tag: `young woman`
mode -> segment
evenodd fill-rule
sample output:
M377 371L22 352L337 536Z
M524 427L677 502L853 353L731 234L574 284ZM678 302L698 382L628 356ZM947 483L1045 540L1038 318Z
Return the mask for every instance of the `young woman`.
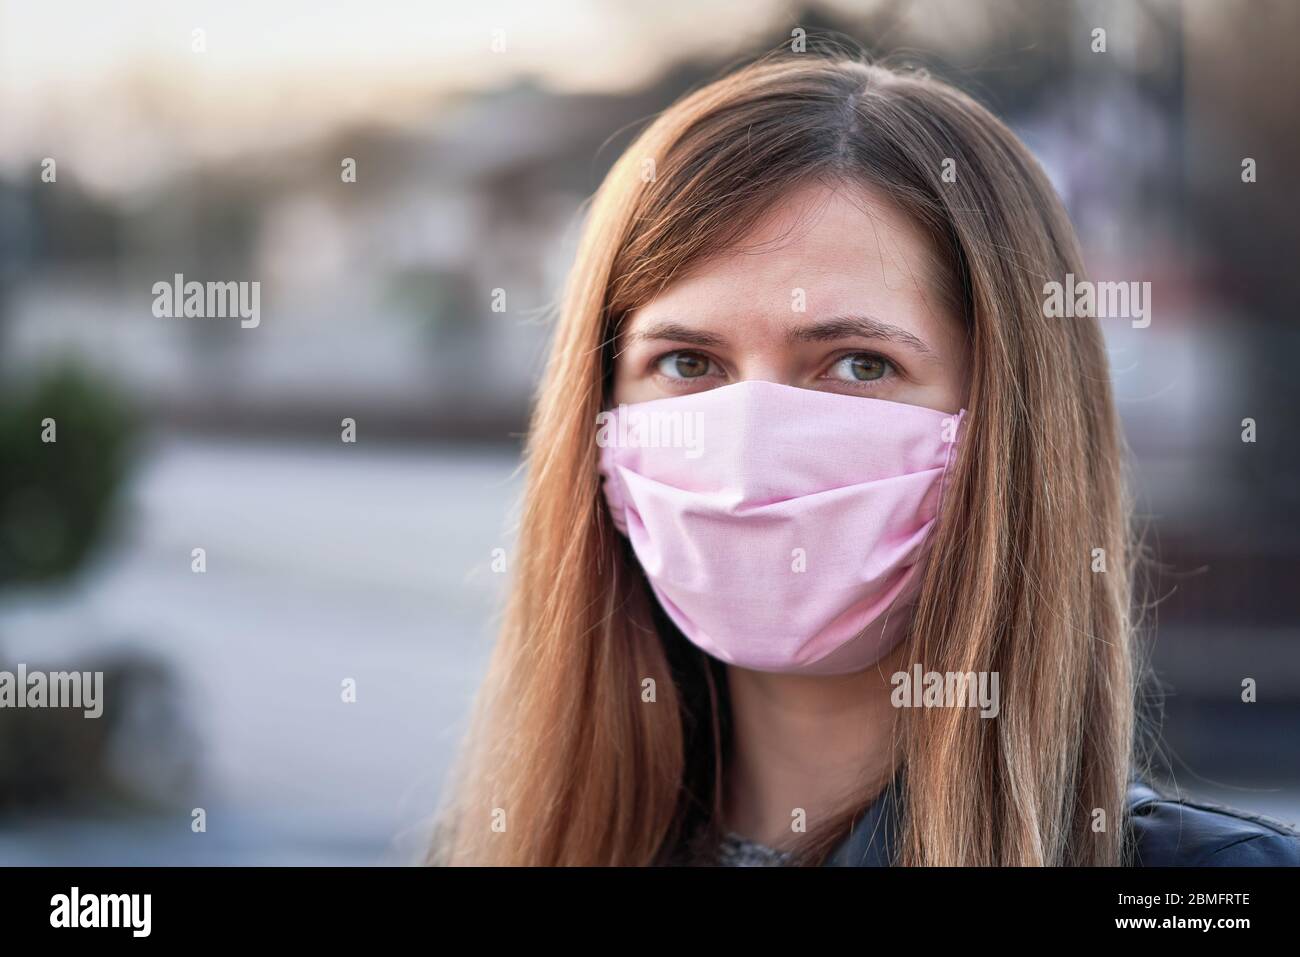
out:
M434 842L432 861L457 864L610 865L745 863L953 865L1076 865L1298 862L1296 836L1280 824L1164 798L1142 784L1129 546L1121 445L1098 322L1044 317L1043 284L1085 274L1073 231L1048 181L1023 145L987 111L949 85L847 58L806 55L764 59L684 98L650 126L618 161L593 201L527 445L528 480L507 619Z

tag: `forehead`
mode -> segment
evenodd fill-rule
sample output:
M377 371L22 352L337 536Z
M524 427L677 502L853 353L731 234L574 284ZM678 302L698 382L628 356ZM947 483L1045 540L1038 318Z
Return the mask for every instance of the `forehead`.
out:
M866 310L894 321L928 312L935 321L950 311L945 276L930 240L918 223L881 195L863 186L808 184L780 198L735 245L699 263L631 316L626 330L667 318L730 319L739 316L781 316L787 323L833 314Z

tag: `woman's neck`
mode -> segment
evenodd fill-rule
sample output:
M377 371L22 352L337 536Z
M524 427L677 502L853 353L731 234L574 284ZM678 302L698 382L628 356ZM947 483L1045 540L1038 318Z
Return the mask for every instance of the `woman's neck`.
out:
M789 844L799 808L809 831L850 800L876 794L892 775L896 762L895 722L898 711L890 704L891 676L904 667L905 642L882 661L857 674L827 677L764 673L728 666L732 724L731 754L724 776L723 829L766 844Z

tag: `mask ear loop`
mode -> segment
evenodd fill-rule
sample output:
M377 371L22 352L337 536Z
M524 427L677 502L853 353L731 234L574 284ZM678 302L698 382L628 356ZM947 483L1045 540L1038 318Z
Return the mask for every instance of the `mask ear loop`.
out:
M964 424L967 410L961 408L955 416L953 439L947 443L948 447L943 468L943 475L941 479L939 500L936 512L936 517L941 516L950 476L951 467L954 451L960 440Z
M601 481L597 489L597 495L604 499L604 505L615 529L619 534L626 538L628 534L626 524L627 499L625 494L624 483L616 457L604 449L598 449L598 453L602 461L598 461L598 472Z
M966 413L966 409L960 409L956 418L953 438L948 444L940 486L939 501L936 510L936 522L941 515L949 478L954 448L958 444ZM899 746L899 721L892 722L890 740L891 754L897 754ZM900 768L894 767L885 786L886 792L893 788L898 779ZM882 630L887 630L895 602L891 602L884 615ZM909 633L900 644L910 643L914 638L909 627ZM883 673L879 670L884 658L874 664L883 679ZM876 800L884 800L886 794L882 793ZM889 800L894 800L895 796L891 794Z
M935 522L941 516L949 479L953 453L959 441L967 410L963 408L956 415L952 440L948 442L940 485L939 500L936 507ZM887 631L890 617L898 597L885 609L882 632ZM911 641L913 635L909 634L903 642ZM866 633L866 628L858 637ZM879 668L879 661L875 664Z

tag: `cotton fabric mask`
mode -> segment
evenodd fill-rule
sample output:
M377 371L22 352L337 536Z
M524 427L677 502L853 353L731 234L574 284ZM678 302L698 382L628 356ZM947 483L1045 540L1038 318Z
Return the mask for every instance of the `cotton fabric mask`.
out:
M858 672L879 660L900 642L905 629L885 627L887 614L912 600L965 411L948 413L906 404L749 380L689 395L620 406L602 414L597 435L604 492L615 526L626 535L662 608L688 639L712 656L730 664L761 671L820 674Z

